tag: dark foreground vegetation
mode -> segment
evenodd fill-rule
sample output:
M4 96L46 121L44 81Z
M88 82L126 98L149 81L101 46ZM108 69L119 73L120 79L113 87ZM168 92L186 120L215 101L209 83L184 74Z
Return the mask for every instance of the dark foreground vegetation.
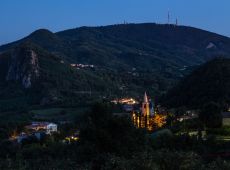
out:
M230 165L228 149L230 145L229 141L217 141L213 135L218 131L227 133L226 129L211 129L207 132L211 134L206 139L202 139L199 135L192 136L187 133L180 133L182 128L187 129L189 123L178 124L173 126L163 127L168 129L164 133L154 134L149 134L144 130L135 128L129 118L125 117L114 117L111 113L111 107L105 104L95 104L85 118L83 118L79 127L81 129L79 141L68 144L62 142L63 136L67 135L70 130L76 128L76 123L60 126L60 133L49 136L40 141L33 139L25 141L20 145L7 140L7 134L4 134L1 126L0 157L0 169L38 169L42 170L53 169L67 170L76 169L112 169L121 170L125 169L148 170L208 170L229 169ZM198 123L194 123L193 128L199 127ZM198 122L199 120L194 121Z

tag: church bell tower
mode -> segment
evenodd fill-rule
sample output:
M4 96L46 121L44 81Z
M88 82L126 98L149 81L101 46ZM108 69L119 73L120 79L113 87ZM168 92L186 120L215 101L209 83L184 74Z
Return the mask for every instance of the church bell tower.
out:
M145 91L144 98L142 105L142 115L144 119L145 120L142 120L141 126L144 127L149 127L149 123L150 113L149 103L148 98L146 93Z
M148 116L150 111L149 110L149 103L148 98L146 93L145 91L144 98L142 105L142 115L144 116Z

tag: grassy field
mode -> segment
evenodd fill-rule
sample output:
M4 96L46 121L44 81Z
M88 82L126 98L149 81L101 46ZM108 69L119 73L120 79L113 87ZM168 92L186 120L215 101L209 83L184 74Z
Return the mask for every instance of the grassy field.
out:
M33 117L34 120L45 121L52 121L56 122L65 121L74 121L81 118L88 110L89 109L85 107L83 108L51 108L47 109L31 110L30 113L32 113Z
M9 124L27 124L32 121L50 121L58 123L63 122L71 122L75 121L76 122L81 121L84 115L88 112L88 108L86 107L83 107L79 108L56 108L40 109L32 110L28 112L0 112L0 126L6 125Z
M20 124L30 122L32 118L32 115L31 114L23 113L22 113L6 112L4 113L0 113L0 125L9 124Z

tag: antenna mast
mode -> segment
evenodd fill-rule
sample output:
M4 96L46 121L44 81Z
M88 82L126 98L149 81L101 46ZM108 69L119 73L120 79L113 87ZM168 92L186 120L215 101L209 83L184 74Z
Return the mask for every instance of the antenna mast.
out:
M168 9L168 24L170 24L170 13Z

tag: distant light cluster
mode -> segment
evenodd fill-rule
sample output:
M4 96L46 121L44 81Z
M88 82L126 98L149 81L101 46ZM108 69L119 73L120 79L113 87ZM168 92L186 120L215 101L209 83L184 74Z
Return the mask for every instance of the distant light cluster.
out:
M94 65L84 64L70 64L71 67L74 67L78 69L83 68L94 68L95 66Z
M111 101L112 103L116 104L120 103L118 104L126 104L131 105L138 104L138 103L135 99L131 98L123 98L121 99L116 99Z

